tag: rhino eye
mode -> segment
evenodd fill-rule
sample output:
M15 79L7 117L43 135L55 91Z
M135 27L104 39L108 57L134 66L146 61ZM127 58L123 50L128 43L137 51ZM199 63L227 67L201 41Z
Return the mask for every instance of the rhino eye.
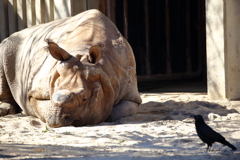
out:
M83 101L86 101L86 99L83 99Z

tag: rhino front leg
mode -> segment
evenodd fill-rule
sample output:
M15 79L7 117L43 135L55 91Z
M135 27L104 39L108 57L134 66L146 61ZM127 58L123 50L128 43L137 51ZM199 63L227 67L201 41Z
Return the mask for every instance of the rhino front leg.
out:
M137 112L137 107L140 105L132 101L122 100L117 104L118 105L113 106L113 108L110 115L109 116L106 121L110 122L118 120L121 118L131 116L136 114Z
M18 112L19 106L15 103L17 102L8 102L0 101L0 116L4 116L10 114L14 114Z
M4 67L0 66L0 116L4 116L9 114L13 114L17 113L20 109L20 108L16 102L15 101L13 97L7 82L4 73L3 68ZM2 60L0 60L0 65L3 65Z
M3 56L5 53L3 52L4 48L3 50L4 40L0 45L0 116L4 116L8 114L14 114L21 110L20 109L20 108L14 99L11 92L8 84L6 78L3 65L4 65L3 60Z

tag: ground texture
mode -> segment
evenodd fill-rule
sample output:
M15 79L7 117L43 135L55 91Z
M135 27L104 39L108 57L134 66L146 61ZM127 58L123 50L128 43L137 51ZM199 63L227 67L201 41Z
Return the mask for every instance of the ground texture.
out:
M125 118L113 123L103 123L96 126L74 127L65 127L53 129L49 127L38 119L23 114L11 115L0 117L0 159L92 159L104 160L113 159L118 160L122 159L126 160L145 159L198 160L206 159L217 160L226 159L230 160L240 159L240 101L219 100L213 101L208 100L207 95L199 93L177 93L141 93L143 101L138 110L138 114L134 116ZM204 118L207 124L220 133L231 143L237 147L238 151L231 151L231 149L218 143L214 144L211 152L206 152L206 145L198 137L195 130L194 121L189 114L201 114Z

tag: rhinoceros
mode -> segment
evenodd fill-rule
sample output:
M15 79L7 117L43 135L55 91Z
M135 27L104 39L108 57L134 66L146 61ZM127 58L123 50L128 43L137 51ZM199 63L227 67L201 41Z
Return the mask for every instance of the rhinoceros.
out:
M75 16L31 27L15 33L3 41L0 45L0 117L9 114L13 114L21 110L27 115L37 117L48 124L51 127L58 127L71 125L76 126L95 125L105 121L115 121L123 117L134 115L141 101L137 86L136 73L136 66L133 52L129 44L116 27L104 14L97 10L88 10Z

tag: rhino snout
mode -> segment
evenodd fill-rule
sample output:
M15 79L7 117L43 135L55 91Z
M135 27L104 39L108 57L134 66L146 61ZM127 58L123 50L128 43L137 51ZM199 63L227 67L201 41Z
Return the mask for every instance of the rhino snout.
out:
M56 103L63 103L71 99L72 99L73 95L70 91L66 90L61 90L57 91L57 92L53 94L53 102Z
M58 127L67 126L72 124L73 120L70 115L65 115L61 116L51 115L52 116L48 116L47 121L47 122L50 127L55 127L53 128Z

